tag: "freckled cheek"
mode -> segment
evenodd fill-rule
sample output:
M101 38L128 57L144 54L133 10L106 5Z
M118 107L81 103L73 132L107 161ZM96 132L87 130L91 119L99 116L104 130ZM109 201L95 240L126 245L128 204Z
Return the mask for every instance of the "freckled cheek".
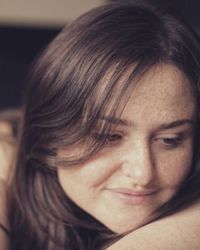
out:
M184 153L182 154L180 154L175 157L174 157L170 159L169 157L165 164L163 164L162 171L162 173L160 173L162 176L162 182L165 183L166 187L168 186L170 188L179 188L179 187L187 176L191 168L192 162L192 154Z

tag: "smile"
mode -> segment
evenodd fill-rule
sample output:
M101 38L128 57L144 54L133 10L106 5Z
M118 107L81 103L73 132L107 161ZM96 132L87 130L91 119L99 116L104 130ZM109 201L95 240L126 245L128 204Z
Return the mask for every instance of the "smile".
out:
M123 188L109 188L107 189L106 189L111 195L113 198L117 199L122 202L128 205L140 205L149 201L154 197L157 192L158 191L133 191L129 189Z

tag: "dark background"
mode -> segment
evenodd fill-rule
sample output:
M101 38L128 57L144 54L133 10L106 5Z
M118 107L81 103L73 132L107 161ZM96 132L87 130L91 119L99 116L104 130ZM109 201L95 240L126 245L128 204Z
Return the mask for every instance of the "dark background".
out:
M60 28L39 28L33 27L29 28L21 27L4 27L0 26L0 109L9 108L15 108L21 106L21 99L23 94L23 90L26 84L26 76L29 69L32 63L36 57L42 50L56 35L60 30Z
M23 89L28 83L25 81L26 77L25 77L32 63L36 57L42 50L56 35L60 31L62 27L52 28L25 27L19 26L4 26L0 24L0 109L9 108L15 108L20 106L22 102ZM173 0L175 1L154 0L158 3L167 6L171 6L181 14L191 25L200 34L200 0L193 1L187 0ZM111 0L107 2L120 1L118 0Z

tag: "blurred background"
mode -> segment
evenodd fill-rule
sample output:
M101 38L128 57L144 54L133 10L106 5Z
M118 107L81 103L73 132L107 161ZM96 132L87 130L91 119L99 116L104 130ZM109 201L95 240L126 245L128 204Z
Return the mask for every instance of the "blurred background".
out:
M104 2L100 0L23 0L0 0L0 109L8 109L18 108L21 104L21 98L23 94L23 89L26 84L25 79L26 74L32 62L37 55L56 35L65 24L69 23L78 16L90 9L103 3Z
M52 0L0 0L0 109L11 109L20 107L21 103L21 97L23 94L23 87L27 84L24 79L29 68L34 59L37 55L56 35L65 24L69 23L81 14L94 7L106 2L121 1L119 0ZM159 2L166 5L171 4L174 8L179 10L197 31L199 32L200 28L200 0L160 0Z
M77 17L90 9L104 3L100 0L15 0L0 0L0 180L9 181L10 171L15 165L15 157L19 132L21 124L23 91L28 83L26 76L33 62L37 56L43 49L57 34L65 24L68 24Z

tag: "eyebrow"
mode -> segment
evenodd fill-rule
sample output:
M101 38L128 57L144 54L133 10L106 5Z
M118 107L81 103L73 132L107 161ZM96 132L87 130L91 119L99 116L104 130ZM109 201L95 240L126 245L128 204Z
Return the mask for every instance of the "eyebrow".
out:
M174 128L179 127L185 125L189 125L193 127L194 127L195 124L193 120L187 119L181 119L183 120L179 120L173 121L169 123L160 124L158 127L158 130L162 130Z
M177 120L167 123L159 124L157 128L157 130L162 130L174 128L179 127L184 125L188 125L193 126L195 125L194 121L189 119L179 119L181 120ZM99 118L102 120L106 120L105 121L116 125L127 126L132 126L134 125L133 122L125 119L122 119L114 117L106 117L104 116Z

